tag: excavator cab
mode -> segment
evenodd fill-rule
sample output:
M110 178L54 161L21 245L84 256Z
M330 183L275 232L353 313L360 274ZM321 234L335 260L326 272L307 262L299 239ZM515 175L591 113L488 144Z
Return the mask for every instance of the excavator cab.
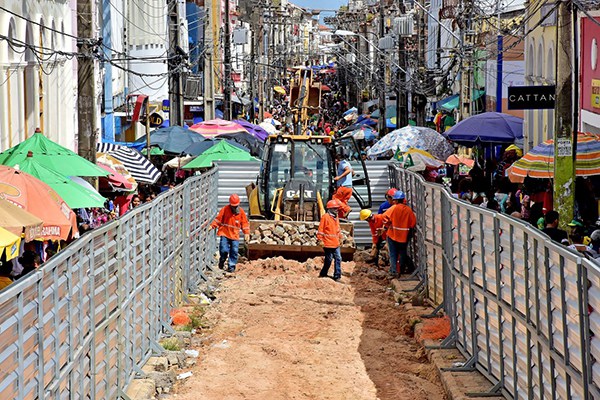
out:
M338 174L334 156L341 151L354 167L353 181L355 185L353 194L361 207L370 207L371 198L367 171L353 138L335 140L328 136L274 135L267 139L263 153L263 160L257 181L246 188L250 206L249 215L250 219L251 239L247 245L249 257L252 259L275 254L285 254L299 259L322 254L322 250L316 239L316 232L321 217L325 211L324 205L333 195L336 185L333 178ZM341 226L344 237L342 245L342 253L345 258L351 257L354 251L353 232L353 224L344 221Z

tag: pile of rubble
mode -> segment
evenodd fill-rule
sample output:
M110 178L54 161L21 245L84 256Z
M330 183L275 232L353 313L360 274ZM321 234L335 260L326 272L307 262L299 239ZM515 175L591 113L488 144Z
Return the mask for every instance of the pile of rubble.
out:
M286 222L282 221L273 223L259 223L251 234L249 244L262 244L275 245L298 246L318 246L317 234L319 222ZM341 247L355 247L354 239L350 233L342 229L342 240Z

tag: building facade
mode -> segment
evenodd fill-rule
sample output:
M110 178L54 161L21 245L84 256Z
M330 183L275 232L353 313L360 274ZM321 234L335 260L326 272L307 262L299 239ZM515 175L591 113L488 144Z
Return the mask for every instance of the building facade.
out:
M38 127L49 138L72 150L77 150L76 55L74 20L75 1L65 0L6 0L1 3L8 11L0 10L0 34L6 36L7 40L0 40L0 108L4 114L0 119L0 151L6 150L31 136Z

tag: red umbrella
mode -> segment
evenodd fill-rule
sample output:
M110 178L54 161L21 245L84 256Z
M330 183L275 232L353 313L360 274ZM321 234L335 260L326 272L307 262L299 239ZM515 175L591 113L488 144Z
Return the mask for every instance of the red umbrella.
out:
M104 178L100 178L100 190L112 190L115 188L120 188L129 191L134 189L134 184L125 177L109 166L101 162L97 162L98 166L110 173L108 177Z
M7 200L17 205L42 220L43 224L41 236L44 238L54 240L66 240L72 231L74 236L78 234L77 221L74 213L57 193L49 186L33 176L13 168L6 166L0 166L0 195Z
M191 126L188 130L194 131L200 134L206 138L212 138L219 135L224 134L229 134L243 132L248 133L246 129L237 123L221 119L212 120L201 122Z
M326 85L322 84L321 87L321 91L331 91L331 89Z

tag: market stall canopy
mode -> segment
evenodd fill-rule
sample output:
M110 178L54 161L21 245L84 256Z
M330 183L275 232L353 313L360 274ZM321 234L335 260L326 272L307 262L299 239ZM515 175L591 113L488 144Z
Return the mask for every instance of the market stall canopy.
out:
M264 143L249 133L236 133L234 134L226 134L220 135L215 138L220 139L227 139L231 141L235 142L249 149L251 155L259 157L262 155L262 151Z
M71 232L77 237L78 231L76 216L60 196L49 186L38 179L26 173L7 166L0 166L0 195L11 202L16 204L43 221L41 236L46 239L57 240L66 240Z
M224 141L219 141L218 144L205 151L184 167L185 169L202 168L207 168L211 167L214 161L257 161L259 160L251 156L249 152L240 149Z
M188 164L190 162L196 157L191 155L186 155L184 156L176 157L163 164L163 170L166 168L181 168ZM192 145L193 146L197 144Z
M459 108L459 103L460 99L458 94L455 94L437 102L434 106L435 109L438 110L452 111ZM472 101L475 101L482 97L486 92L483 90L474 90L473 93Z
M206 141L195 143L191 145L182 152L189 155L196 156L201 154L205 151L216 145L220 141L225 141L230 144L238 148L243 151L250 152L250 149L236 142L232 141L228 139L219 139L219 137L213 139L207 139Z
M386 120L397 116L396 107L395 105L391 106L387 106L386 108L385 115ZM373 111L373 113L371 113L371 117L376 119L380 118L381 114L380 109L378 109Z
M160 156L165 155L165 151L159 147L153 146L150 149L150 155L153 156ZM143 148L141 151L142 155L147 155L147 148Z
M424 171L427 169L436 169L441 167L445 164L436 158L432 154L420 149L410 148L408 151L395 155L395 159L406 169L417 172Z
M453 165L458 165L462 164L472 168L474 165L474 160L464 156L461 156L454 154L448 157L445 162L448 164Z
M266 131L269 135L274 134L277 132L277 128L272 124L266 122L262 122L258 125Z
M407 151L411 148L424 149L440 160L444 160L454 152L452 145L440 134L432 129L424 127L407 126L388 133L370 148L366 154L370 157L379 157L390 151L395 152L399 149L401 153Z
M125 167L123 163L110 155L102 153L97 153L97 165L111 174L105 178L103 177L99 179L101 191L132 191L137 189L138 184Z
M24 234L26 243L41 236L43 221L39 218L7 200L0 197L0 226L14 234L20 236Z
M161 175L161 173L150 161L137 151L127 147L115 145L108 143L98 143L96 146L97 152L106 153L120 161L135 180L137 182L153 184L158 180Z
M34 154L30 151L30 155L18 165L19 170L27 173L42 181L55 190L58 194L67 204L71 209L82 208L103 207L107 200L95 190L90 190L74 182L70 179L46 167L38 162Z
M21 237L12 233L4 228L0 227L0 256L4 255L6 260L10 260L18 256L20 247Z
M491 143L512 143L523 139L523 119L511 115L494 112L487 112L466 118L445 132L444 135L451 140L461 144L472 144L480 142Z
M554 140L550 139L535 147L514 163L509 167L508 172L509 179L513 182L522 182L525 177L540 178L554 178L554 151L555 149ZM600 135L588 133L578 133L577 138L576 161L576 176L582 177L600 175Z
M150 133L150 146L157 146L164 151L173 154L180 154L187 147L194 143L201 142L206 139L204 137L196 132L189 129L186 129L180 126L172 126L167 128L163 128L155 130ZM146 137L141 137L135 142L146 143Z
M200 134L206 138L212 138L219 135L223 134L243 132L247 132L246 129L239 124L234 122L228 121L221 119L212 119L214 120L205 121L191 126L188 130L194 131Z
M235 122L239 124L247 130L250 134L254 136L258 139L264 142L269 135L269 132L267 131L262 127L258 125L253 124L247 121L243 120L239 119L241 120L236 120L232 121Z
M106 172L92 163L69 149L65 148L45 137L42 133L36 132L34 135L17 145L7 150L0 154L0 164L8 166L14 166L22 162L30 151L34 153L38 162L43 165L65 176L107 176Z
M349 135L354 137L354 139L359 140L373 140L377 137L377 132L371 128L367 126L362 126L352 131L345 135L344 134L345 137L349 136Z
M280 126L283 124L278 120L274 118L270 117L272 118L265 118L263 122L274 125L275 127Z

